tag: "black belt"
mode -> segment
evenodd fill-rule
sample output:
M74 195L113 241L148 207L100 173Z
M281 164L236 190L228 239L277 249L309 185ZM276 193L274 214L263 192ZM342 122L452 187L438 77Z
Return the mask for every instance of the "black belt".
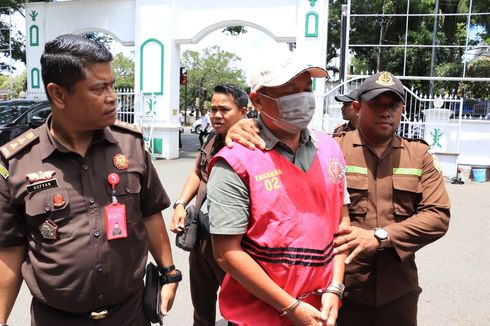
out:
M82 318L89 319L98 320L102 319L115 312L125 303L133 296L131 295L119 303L102 307L90 312L72 312L66 311L52 307L40 301L35 298L33 300L40 304L47 309L52 311L66 316Z

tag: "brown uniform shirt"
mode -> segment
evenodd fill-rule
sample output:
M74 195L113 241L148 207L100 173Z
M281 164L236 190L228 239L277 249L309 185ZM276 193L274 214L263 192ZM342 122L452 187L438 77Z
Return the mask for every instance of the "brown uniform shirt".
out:
M213 132L207 136L207 138L199 153L196 157L195 164L195 169L197 173L200 178L200 183L197 195L196 196L196 206L200 206L200 205L205 199L207 195L206 187L209 175L208 171L208 167L211 160L214 155L219 152L220 149L224 147L224 142L221 136Z
M388 248L369 255L363 254L346 267L345 281L346 289L346 298L370 306L379 306L392 301L418 288L418 278L414 257L417 250L443 236L448 228L450 213L450 202L444 184L443 177L428 150L428 145L421 141L405 139L398 136L394 136L389 147L379 158L367 144L360 133L356 130L335 138L339 143L345 157L347 185L351 200L349 211L352 225L371 230L377 227L383 227L388 233L394 248Z
M334 135L337 134L345 133L350 131L354 131L356 128L353 127L350 122L347 122L343 124L336 127L333 132Z
M131 126L118 122L113 126L97 131L85 157L69 151L53 139L46 124L2 147L2 165L8 170L9 176L0 177L0 248L27 244L27 256L22 268L22 275L34 297L52 307L71 312L88 312L104 306L119 303L141 288L147 260L148 244L147 233L143 223L143 219L168 207L170 202L148 154L144 151L141 133L130 130ZM118 202L126 205L128 238L107 241L105 233L104 207L110 203L112 190L106 178L111 173L117 173L121 179L115 190ZM43 188L28 192L29 183L25 175L40 171L53 171L58 186L51 188ZM38 227L49 218L59 226L59 240L47 240L43 238ZM127 169L118 169L113 160L118 153L124 155L128 161ZM64 204L55 206L53 196L62 194Z

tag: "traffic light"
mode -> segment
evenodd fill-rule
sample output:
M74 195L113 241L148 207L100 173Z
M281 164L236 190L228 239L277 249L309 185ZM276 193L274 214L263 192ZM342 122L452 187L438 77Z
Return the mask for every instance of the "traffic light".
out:
M180 67L180 85L186 85L187 83L187 68L185 67Z

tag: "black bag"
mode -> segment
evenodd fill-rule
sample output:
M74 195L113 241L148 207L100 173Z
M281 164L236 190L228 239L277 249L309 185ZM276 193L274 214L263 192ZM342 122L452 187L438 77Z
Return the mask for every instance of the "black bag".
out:
M143 303L144 307L144 312L146 316L151 323L158 323L163 326L163 317L160 311L160 297L161 287L159 279L159 270L157 266L150 262L146 268L145 283Z
M197 240L198 235L199 221L199 216L200 210L193 205L189 205L186 209L186 214L184 224L184 230L176 235L176 241L175 239L176 246L186 251L191 251L195 247Z

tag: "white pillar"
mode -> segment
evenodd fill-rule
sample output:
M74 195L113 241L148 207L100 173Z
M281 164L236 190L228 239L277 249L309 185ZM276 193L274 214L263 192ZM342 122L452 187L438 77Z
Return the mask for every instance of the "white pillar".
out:
M153 125L152 140L151 146L154 156L169 159L178 158L178 134L180 125L178 117L179 93L179 47L173 40L172 30L173 12L173 1L137 0L135 21L138 22L135 27L135 89L145 95L142 103L143 107L136 110L154 118L150 120Z
M297 24L296 49L297 55L309 64L326 68L327 39L328 21L328 1L322 0L314 0L308 1L302 0L298 0L297 6ZM314 128L321 129L322 125L324 106L323 96L325 92L325 86L324 79L313 80L314 91L316 98L316 111L311 126Z
M44 50L45 40L45 3L30 3L26 8L26 62L27 84L27 99L46 99L43 82L42 84L40 59Z

